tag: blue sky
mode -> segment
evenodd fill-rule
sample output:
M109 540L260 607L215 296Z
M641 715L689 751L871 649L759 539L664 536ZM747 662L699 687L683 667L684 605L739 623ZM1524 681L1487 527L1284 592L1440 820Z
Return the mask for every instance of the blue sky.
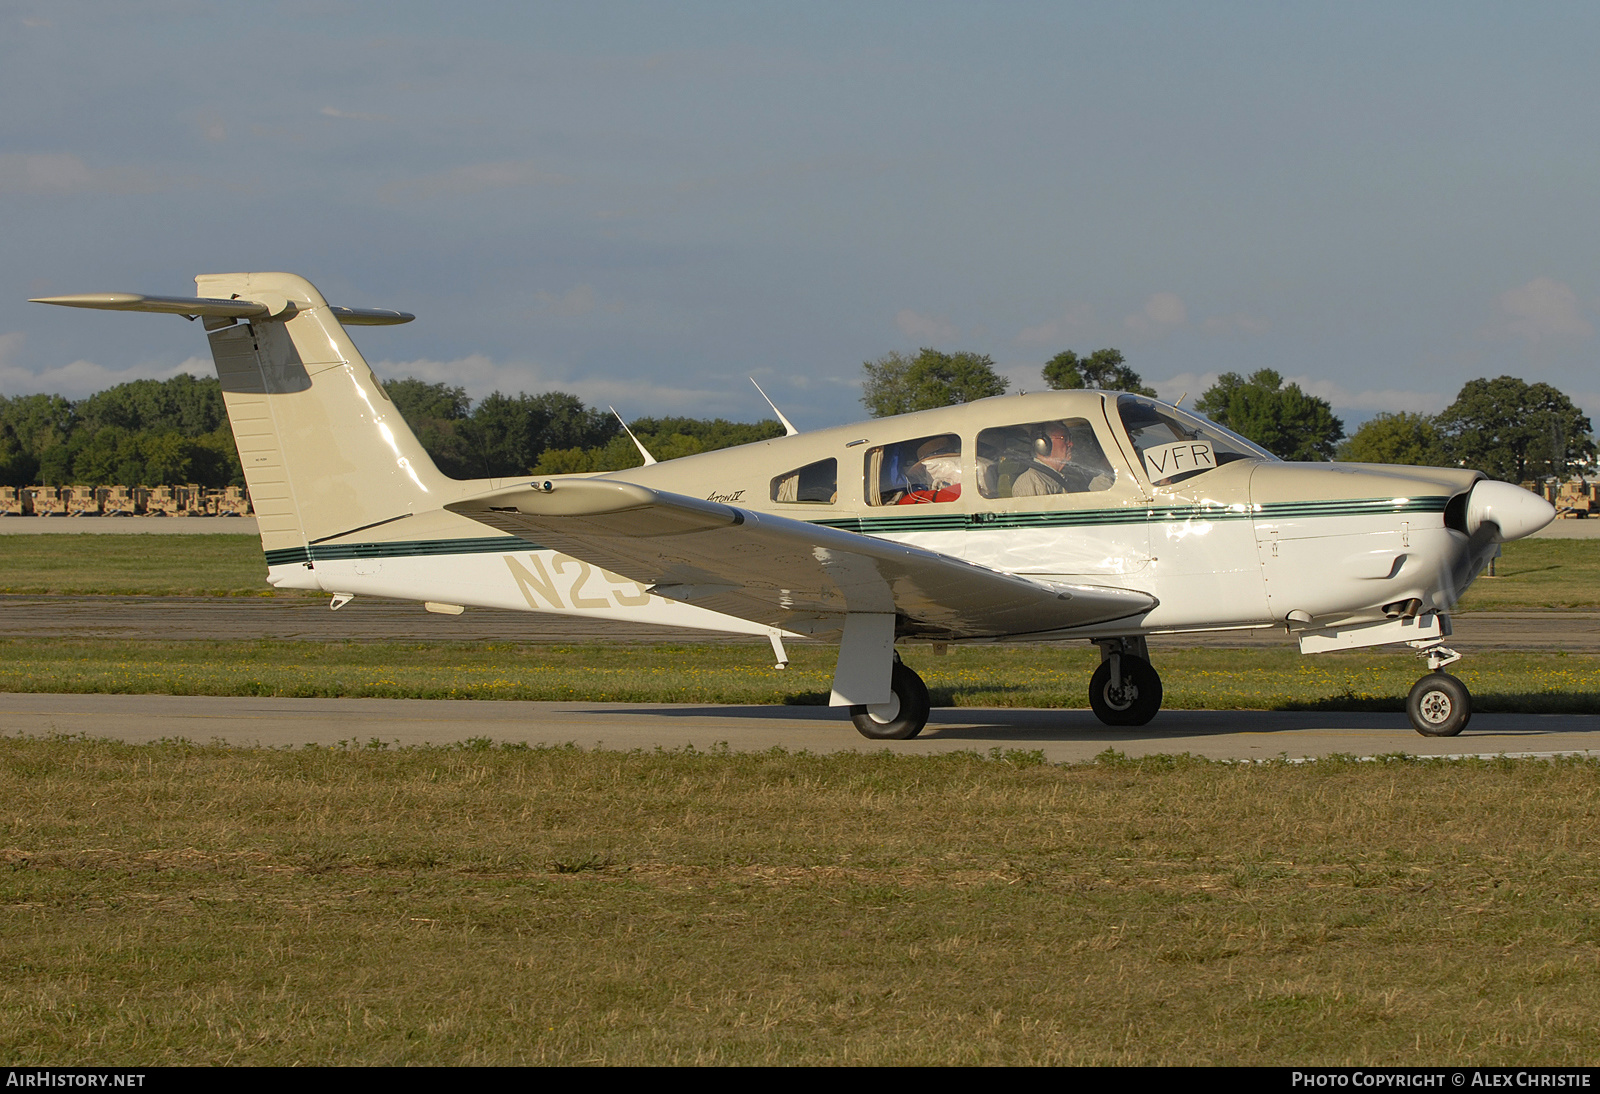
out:
M1506 373L1556 384L1600 417L1595 323L1600 320L1600 7L1574 4L536 4L65 2L0 4L0 395L49 390L79 396L124 379L209 369L199 331L169 317L74 312L23 303L28 296L103 290L188 294L195 273L278 268L306 275L335 303L410 309L418 322L356 336L378 373L449 381L473 392L564 389L624 413L760 417L766 408L744 377L753 375L802 428L858 419L862 360L924 345L989 353L1017 387L1040 388L1039 368L1054 352L1115 346L1168 397L1198 393L1217 373L1270 367L1329 398L1351 424L1381 410L1440 410L1467 379Z

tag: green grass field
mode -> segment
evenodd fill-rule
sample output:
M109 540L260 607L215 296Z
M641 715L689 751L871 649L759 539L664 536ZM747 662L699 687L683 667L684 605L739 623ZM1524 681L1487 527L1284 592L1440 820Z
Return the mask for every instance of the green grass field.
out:
M274 592L266 583L259 538L248 535L0 535L0 594L223 595L231 596L316 595ZM1505 556L1497 563L1498 577L1477 581L1462 602L1461 610L1600 609L1600 540L1524 540L1505 545Z
M8 1066L202 1064L1447 1064L1591 1066L1600 1050L1600 857L1595 849L1600 767L1591 761L1417 762L1224 765L1173 757L1053 768L1029 754L941 756L582 752L576 749L254 750L12 738L0 740L0 940L0 1062Z
M254 641L129 642L87 639L16 639L0 641L0 691L148 693L154 694L556 700L770 704L826 704L836 656L834 647L796 645L788 670L776 671L764 646L704 644L673 646L526 646L509 644ZM1403 711L1405 696L1424 668L1407 652L1367 650L1302 657L1295 648L1244 650L1166 650L1159 657L1167 709ZM943 658L912 646L904 655L927 682L937 707L1083 707L1098 652L1076 642L1070 646L955 647ZM1600 713L1600 656L1559 652L1497 652L1493 658L1473 658L1453 667L1473 693L1476 710L1540 713Z
M266 581L266 567L258 535L163 534L13 534L0 536L0 593L43 595L254 596L293 595L277 593Z
M1528 539L1505 544L1503 557L1496 562L1497 577L1479 577L1469 589L1459 606L1462 611L1580 610L1600 608L1600 539Z

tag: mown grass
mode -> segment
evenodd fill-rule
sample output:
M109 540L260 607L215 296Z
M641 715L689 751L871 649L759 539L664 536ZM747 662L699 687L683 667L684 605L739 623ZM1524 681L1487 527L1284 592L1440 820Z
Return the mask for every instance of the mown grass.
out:
M1600 769L1593 761L1386 762L1227 766L1179 756L1053 768L1033 754L943 756L584 752L576 749L246 750L13 738L0 740L0 939L0 1061L7 1065L612 1063L1097 1064L1593 1064L1600 1047L1600 862L1595 841Z
M267 571L259 536L224 534L0 534L0 593L39 595L265 596L281 595L266 582Z
M794 646L787 670L774 670L765 647L751 645L601 646L527 646L511 644L224 641L138 642L85 639L13 639L0 641L0 691L311 697L359 697L821 705L828 699L837 650L823 646ZM1424 666L1407 651L1355 651L1304 658L1294 648L1241 650L1176 649L1158 655L1168 709L1236 709L1398 711ZM1067 646L955 647L943 658L915 646L903 651L908 663L925 678L937 707L1083 707L1098 651L1077 643ZM1452 666L1473 693L1476 710L1557 713L1600 713L1600 656L1559 652L1499 652Z
M207 595L240 596L311 595L275 592L267 583L259 537L247 535L0 535L0 593L38 595ZM1600 540L1524 540L1504 545L1505 556L1497 562L1498 577L1477 580L1462 602L1461 610L1600 609Z
M1600 608L1600 539L1527 539L1504 544L1503 557L1496 561L1496 577L1482 576L1471 586L1459 605L1461 611L1482 611L1571 610Z

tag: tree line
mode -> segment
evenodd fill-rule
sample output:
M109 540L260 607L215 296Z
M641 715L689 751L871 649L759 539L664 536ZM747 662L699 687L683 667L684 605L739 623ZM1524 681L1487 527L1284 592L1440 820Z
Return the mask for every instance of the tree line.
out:
M512 397L495 392L473 404L463 388L409 378L384 384L391 398L442 472L456 478L509 477L531 474L595 473L641 466L643 458L611 412L586 407L576 396L560 392ZM664 460L784 435L784 430L774 419L746 424L714 419L640 417L628 426L656 460Z
M167 381L143 380L118 385L75 402L58 395L0 396L0 486L79 484L137 486L196 484L212 488L245 484L218 380L181 374ZM463 388L408 378L384 384L390 398L442 472L456 478L518 477L532 473L599 472L638 466L643 459L611 413L587 407L575 396L560 392L508 395L496 391L474 403ZM784 435L778 422L736 423L721 419L643 417L629 426L658 460Z
M1553 477L1563 479L1592 464L1597 451L1590 420L1564 393L1545 383L1530 384L1511 376L1469 380L1449 407L1436 416L1404 412L1384 413L1367 422L1339 449L1339 458L1347 461L1472 467L1504 481L1519 482Z
M1565 395L1547 383L1530 384L1510 376L1468 381L1449 408L1435 416L1406 413L1380 414L1346 439L1344 424L1326 400L1310 394L1269 368L1248 375L1224 373L1192 403L1193 409L1286 460L1359 462L1470 467L1505 481L1518 482L1550 476L1562 477L1595 459L1596 447L1589 418ZM992 357L969 352L947 353L924 347L915 354L891 353L864 364L863 405L876 417L966 402L1006 393L1010 382L996 372ZM1043 368L1040 376L1051 390L1096 389L1155 395L1117 349L1107 348L1082 356L1071 350L1056 354Z
M1472 467L1509 482L1565 475L1595 459L1591 420L1556 388L1507 376L1471 380L1442 414L1383 413L1348 436L1329 404L1265 368L1247 376L1227 372L1193 402L1193 408L1285 459ZM0 396L0 485L199 485L215 488L244 483L218 380L182 374L166 381L143 380L122 384L74 402L58 395ZM618 471L644 462L614 416L563 392L511 396L496 392L474 402L463 388L406 377L384 385L392 400L441 470L455 479ZM904 413L1004 394L1009 386L987 355L924 349L915 354L892 353L866 363L862 402L875 417ZM655 458L662 460L782 436L783 428L771 419L750 423L680 417L641 417L629 426ZM1155 395L1115 348L1082 355L1065 350L1046 363L1040 377L1050 389L1099 389Z
M243 484L242 472L217 381L182 374L167 381L143 380L122 384L74 402L59 395L0 396L0 485L14 486L74 484L152 486L192 483L215 488Z

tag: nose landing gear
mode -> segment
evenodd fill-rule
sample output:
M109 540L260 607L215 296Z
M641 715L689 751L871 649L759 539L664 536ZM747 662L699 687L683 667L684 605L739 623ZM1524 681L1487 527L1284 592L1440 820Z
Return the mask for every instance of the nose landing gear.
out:
M1471 693L1458 678L1440 670L1446 665L1460 659L1460 655L1435 641L1431 644L1419 644L1421 654L1427 657L1431 671L1413 686L1407 700L1407 713L1413 726L1419 734L1431 737L1448 737L1458 735L1470 722L1472 711Z

